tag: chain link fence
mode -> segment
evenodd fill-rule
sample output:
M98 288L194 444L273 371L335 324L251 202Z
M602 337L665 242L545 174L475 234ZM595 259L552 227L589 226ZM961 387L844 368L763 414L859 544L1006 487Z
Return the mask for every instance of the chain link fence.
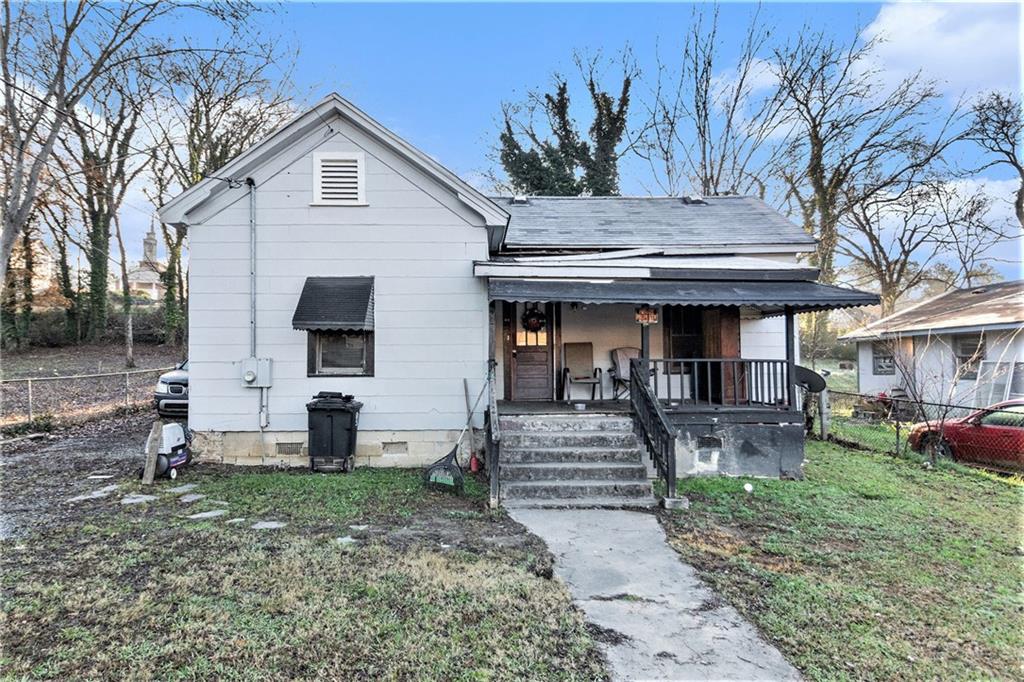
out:
M818 436L860 449L900 456L915 452L930 461L949 459L1012 473L1024 473L1024 401L999 404L999 409L981 409L961 404L946 404L885 395L868 395L838 391L810 395L805 407L808 414L808 428Z
M1001 405L1000 409L982 409L972 406L915 401L909 398L829 391L811 396L807 403L808 425L816 435L852 447L900 456L911 452L920 454L929 460L950 459L1013 473L1024 473L1024 401Z
M10 379L0 381L0 428L7 432L36 428L42 429L90 420L152 405L155 384L160 374L175 368L162 368L81 375Z

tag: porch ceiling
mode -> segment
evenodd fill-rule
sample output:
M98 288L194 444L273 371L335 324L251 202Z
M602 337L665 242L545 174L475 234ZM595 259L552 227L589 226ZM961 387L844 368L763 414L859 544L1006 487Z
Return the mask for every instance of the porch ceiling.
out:
M615 280L554 280L489 278L489 296L491 300L530 302L574 302L590 304L606 304L619 303L659 305L720 306L747 306L759 309L767 315L782 314L787 306L798 313L879 304L878 296L870 293L807 281Z

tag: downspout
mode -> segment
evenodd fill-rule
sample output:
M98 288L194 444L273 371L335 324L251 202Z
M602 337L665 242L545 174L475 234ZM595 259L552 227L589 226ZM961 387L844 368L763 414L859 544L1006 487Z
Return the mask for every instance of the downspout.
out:
M256 245L256 210L255 195L256 185L253 177L247 177L245 182L249 189L250 268L249 280L250 296L250 357L255 359L257 355L256 298L256 262L257 258ZM259 391L259 427L261 431L269 425L269 409L268 388L260 386Z

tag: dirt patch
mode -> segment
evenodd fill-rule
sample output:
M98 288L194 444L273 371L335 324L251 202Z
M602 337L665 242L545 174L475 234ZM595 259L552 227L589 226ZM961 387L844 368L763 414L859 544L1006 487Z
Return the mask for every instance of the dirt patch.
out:
M0 641L4 649L0 678L126 679L144 670L155 679L417 679L427 671L435 679L604 679L603 658L561 583L536 577L550 575L552 558L543 543L502 512L488 510L484 485L472 478L463 498L424 490L417 471L363 469L347 475L313 475L305 471L197 465L184 469L178 480L143 488L135 478L151 417L141 416L100 422L0 454L0 516L14 537L0 540ZM185 504L173 489L187 482L204 497ZM143 491L156 499L136 505L121 505L123 496ZM281 521L285 527L258 531L250 526L257 521ZM231 512L215 518L188 518L219 507ZM67 501L117 484L111 495ZM246 523L228 524L235 516L246 516Z
M114 373L112 376L34 381L32 387L33 418L37 425L61 425L110 416L125 409L126 378L121 346L95 345L66 348L31 349L21 352L4 352L2 378L6 380ZM154 387L160 372L180 362L182 350L167 346L136 345L136 368L127 377L128 407L150 406ZM28 422L28 382L14 381L0 384L0 398L4 407L0 423L9 432Z
M67 428L47 435L41 440L24 440L4 447L0 457L0 537L21 536L55 525L84 521L98 512L96 505L70 502L71 498L87 494L109 485L127 486L136 480L135 472L143 463L143 450L153 416L147 412L140 412L129 416L95 421ZM101 475L108 478L88 478Z
M605 644L615 646L627 642L630 638L622 633L610 628L606 628L589 622L585 625L587 630L595 640Z

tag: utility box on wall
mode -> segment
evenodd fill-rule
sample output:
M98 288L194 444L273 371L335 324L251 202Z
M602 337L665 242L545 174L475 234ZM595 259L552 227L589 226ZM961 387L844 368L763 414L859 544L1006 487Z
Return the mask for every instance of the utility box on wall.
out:
M241 379L244 386L254 388L270 388L272 384L272 360L269 358L260 358L250 357L240 361L241 367Z

